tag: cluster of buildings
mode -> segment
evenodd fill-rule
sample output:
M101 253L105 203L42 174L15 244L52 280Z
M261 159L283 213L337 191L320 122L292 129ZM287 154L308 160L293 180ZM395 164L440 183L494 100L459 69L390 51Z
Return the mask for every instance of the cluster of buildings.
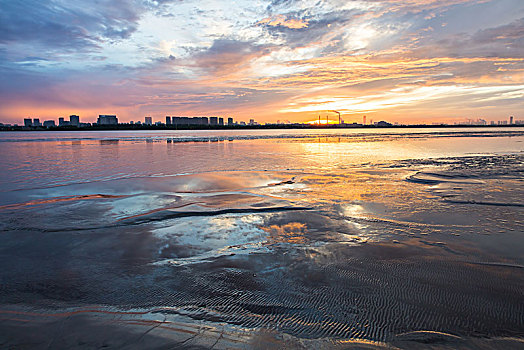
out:
M165 125L219 125L224 126L224 118L220 117L187 117L165 116ZM227 125L234 125L233 117L232 119L231 117L227 119Z
M252 118L249 123L241 122L239 123L234 121L233 117L229 117L225 121L223 117L189 117L167 116L165 118L165 123L158 121L153 123L152 117L148 116L144 117L144 122L138 121L137 122L131 121L128 123L119 123L118 119L116 115L99 115L96 123L80 123L80 119L78 115L71 115L67 121L62 117L59 118L57 126L55 120L48 120L41 122L39 118L24 118L24 127L44 127L49 128L58 126L60 127L64 126L85 127L95 125L142 125L149 126L153 125L160 126L219 126L252 125L260 125Z
M58 124L53 120L46 120L41 122L39 118L24 118L24 127L35 128L42 128L65 127L69 126L78 128L96 126L116 126L120 125L123 128L136 128L136 126L157 126L167 128L174 128L183 127L196 128L217 127L224 126L228 127L235 126L257 126L261 125L252 118L248 123L241 121L236 123L232 117L194 117L172 116L165 116L165 122L161 121L154 122L152 116L146 116L143 122L139 121L135 122L131 121L127 123L119 123L117 116L104 114L98 116L96 123L81 123L78 115L70 115L68 120L62 117L58 118ZM277 121L277 123L266 123L266 126L271 128L288 127L326 126L335 127L361 127L372 126L381 127L402 126L395 122L394 124L384 121L374 122L371 120L367 123L364 115L361 123L346 123L340 117L340 112L332 111L339 114L338 124L332 123L326 115L325 121L318 117L318 121L310 122L308 124L284 122ZM514 120L514 116L510 116L507 120L491 121L489 122L481 118L475 120L471 118L461 122L455 122L454 125L461 126L493 126L516 125L524 125L524 120ZM449 125L440 123L433 123L434 125ZM0 124L0 127L5 127L10 125Z
M480 118L475 120L471 119L467 119L466 121L460 122L456 122L455 125L465 125L478 126L476 125L484 126L491 125L489 126L511 125L524 125L524 120L514 120L514 116L509 116L509 120L505 120L491 121L489 123L485 120Z
M33 118L35 119L28 118L24 118L24 127L53 127L57 126L54 120L46 120L41 122L39 118ZM60 117L58 121L58 126L73 126L77 127L86 126L81 123L78 115L70 115L68 122L64 117Z
M165 118L165 123L160 121L154 122L151 116L146 116L143 123L139 121L135 122L130 120L129 124L133 125L145 125L168 126L222 126L247 125L243 122L235 123L232 117L227 118L226 124L223 117L189 117L167 116Z

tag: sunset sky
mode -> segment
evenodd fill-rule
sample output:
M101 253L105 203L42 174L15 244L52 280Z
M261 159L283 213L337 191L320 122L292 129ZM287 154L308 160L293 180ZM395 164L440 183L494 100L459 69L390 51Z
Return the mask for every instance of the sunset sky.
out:
M339 110L346 122L361 121L364 114L369 119L405 122L445 122L481 118L488 120L508 119L509 114L524 120L524 0L340 0L310 1L132 0L3 0L0 7L0 122L21 123L24 117L38 117L42 120L77 114L86 122L95 121L98 114L117 114L120 121L141 120L148 114L156 121L163 120L165 115L207 115L232 116L239 121L254 118L261 122L289 121L306 122L327 114L334 119L337 115L326 111Z

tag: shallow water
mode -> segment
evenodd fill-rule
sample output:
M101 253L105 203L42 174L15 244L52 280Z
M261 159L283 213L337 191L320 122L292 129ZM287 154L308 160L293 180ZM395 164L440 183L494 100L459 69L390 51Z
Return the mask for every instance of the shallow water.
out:
M524 344L524 181L524 129L485 129L285 130L169 132L33 132L0 134L1 167L0 192L0 347L64 348L97 347L309 348L358 347L521 348Z

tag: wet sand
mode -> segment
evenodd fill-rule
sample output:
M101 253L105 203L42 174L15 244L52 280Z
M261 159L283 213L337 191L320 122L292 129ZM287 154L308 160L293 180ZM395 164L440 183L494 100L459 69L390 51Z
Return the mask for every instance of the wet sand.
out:
M173 144L164 138L149 144L146 138L108 143L84 140L0 142L11 157L3 160L7 174L1 183L0 224L2 242L0 252L0 347L11 348L410 348L522 348L524 344L524 199L522 135L458 136L406 136L363 141L348 135L344 137L254 139ZM47 152L43 158L34 157L34 145Z

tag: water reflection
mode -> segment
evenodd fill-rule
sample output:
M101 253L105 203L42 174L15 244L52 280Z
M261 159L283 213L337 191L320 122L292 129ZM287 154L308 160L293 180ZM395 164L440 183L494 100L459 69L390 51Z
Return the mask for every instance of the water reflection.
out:
M102 139L104 140L99 140L100 145L118 145L120 141L119 139Z
M307 224L300 222L290 222L283 225L270 225L266 227L261 227L268 235L267 239L269 243L281 243L302 244L306 242Z
M234 343L252 346L254 340L287 345L307 344L313 347L354 344L414 347L435 342L451 347L501 344L512 346L522 344L524 281L522 198L522 154L513 152L520 144L496 138L454 140L425 138L368 142L342 142L344 137L308 139L248 140L190 143L158 142L150 135L151 142L113 142L109 139L75 144L56 142L29 142L3 146L13 151L6 161L6 177L1 180L0 308L2 333L11 332L10 345L20 344L27 335L37 343L50 344L56 331L64 326L77 341L88 331L96 341L106 339L99 327L106 320L120 336L130 341L139 333L153 345L159 338L205 346L229 335ZM128 329L127 317L139 328ZM488 154L495 149L508 151L501 154ZM93 311L84 311L85 305L93 305ZM186 330L192 339L182 337Z

